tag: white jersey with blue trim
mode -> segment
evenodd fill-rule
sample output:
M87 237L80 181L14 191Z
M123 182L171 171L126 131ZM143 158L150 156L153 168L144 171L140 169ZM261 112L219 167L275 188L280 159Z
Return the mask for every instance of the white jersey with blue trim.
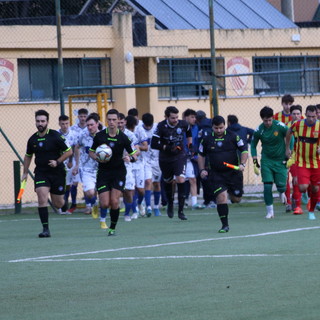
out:
M98 166L98 162L92 159L89 155L89 150L93 144L93 140L94 136L91 136L88 130L84 130L80 136L78 140L78 144L80 147L80 163L79 165L82 170L87 171L92 171L97 170Z

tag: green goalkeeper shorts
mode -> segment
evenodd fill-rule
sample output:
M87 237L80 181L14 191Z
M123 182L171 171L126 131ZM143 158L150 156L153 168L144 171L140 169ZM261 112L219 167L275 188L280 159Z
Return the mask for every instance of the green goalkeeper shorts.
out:
M277 186L281 186L286 185L287 177L287 170L286 166L282 161L262 160L261 161L261 170L262 182L272 182L276 184Z

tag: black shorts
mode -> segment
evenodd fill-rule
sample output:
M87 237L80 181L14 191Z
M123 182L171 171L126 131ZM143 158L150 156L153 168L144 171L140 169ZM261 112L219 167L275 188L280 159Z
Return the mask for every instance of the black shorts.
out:
M241 171L231 170L233 171L221 172L210 172L209 177L210 192L213 194L214 198L216 198L218 194L227 190L229 194L231 194L235 196L236 197L242 197L243 193L243 175Z
M124 190L126 178L126 168L124 167L125 168L116 169L111 171L102 169L98 170L97 177L96 187L98 194L109 191L111 191L111 189L116 189L122 191Z
M167 160L159 160L159 164L162 174L164 181L169 181L173 180L174 176L184 176L185 178L186 168L186 162L187 158L185 157L176 157L178 158Z
M48 171L46 172L37 171L35 172L35 176L34 183L35 189L41 187L45 186L50 188L50 193L58 195L62 195L65 194L66 182L66 171L63 169L56 170L53 172Z

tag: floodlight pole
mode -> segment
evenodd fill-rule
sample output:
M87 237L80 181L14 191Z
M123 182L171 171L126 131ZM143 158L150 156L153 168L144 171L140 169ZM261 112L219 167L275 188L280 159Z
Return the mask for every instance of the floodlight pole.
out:
M57 39L58 59L58 91L60 102L60 111L61 115L64 115L65 113L64 98L63 94L64 80L63 63L62 50L61 29L61 11L60 0L55 0L56 19Z
M213 0L209 0L209 7L210 27L210 38L211 58L211 74L212 94L212 99L211 104L213 108L213 116L218 115L219 112L218 107L217 91L216 78L216 65L215 50L214 29L214 15Z

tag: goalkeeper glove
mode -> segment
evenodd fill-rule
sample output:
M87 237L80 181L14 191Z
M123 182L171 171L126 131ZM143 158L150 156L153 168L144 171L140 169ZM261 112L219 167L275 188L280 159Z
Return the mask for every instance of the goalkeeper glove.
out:
M254 172L257 176L260 175L260 166L258 162L258 159L253 159L254 167Z

